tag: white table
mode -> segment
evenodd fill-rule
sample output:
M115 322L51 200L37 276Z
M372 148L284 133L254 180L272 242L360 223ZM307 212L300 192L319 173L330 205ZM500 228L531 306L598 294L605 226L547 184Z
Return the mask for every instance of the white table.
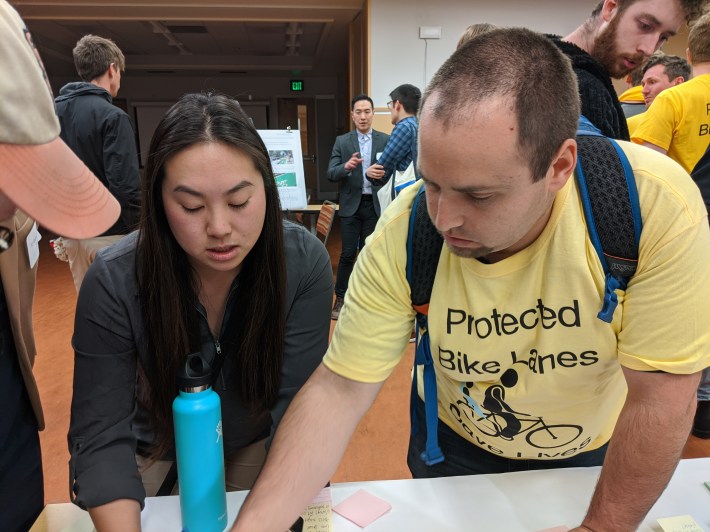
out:
M581 523L601 468L593 467L432 479L360 482L332 485L332 503L336 504L361 488L385 500L392 505L392 510L366 528L366 532L442 532L483 531L528 532L559 525L573 526ZM706 530L710 530L710 493L702 483L710 480L710 458L682 460L669 485L640 527L640 531L661 531L655 519L688 514ZM71 504L48 504L30 532L89 532L93 530L88 514ZM143 530L147 532L181 531L179 497L148 498L142 516ZM245 496L246 492L231 492L227 494L229 518L231 524ZM353 532L363 530L334 513L333 519L335 532Z

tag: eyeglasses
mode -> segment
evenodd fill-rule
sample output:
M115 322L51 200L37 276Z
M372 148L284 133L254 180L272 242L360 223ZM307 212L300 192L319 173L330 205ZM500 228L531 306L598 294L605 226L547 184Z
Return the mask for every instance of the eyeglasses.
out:
M0 253L1 253L9 249L12 245L14 238L14 233L7 228L0 225Z
M393 100L391 100L386 103L388 104L386 104L388 109L391 108L392 104L393 104Z

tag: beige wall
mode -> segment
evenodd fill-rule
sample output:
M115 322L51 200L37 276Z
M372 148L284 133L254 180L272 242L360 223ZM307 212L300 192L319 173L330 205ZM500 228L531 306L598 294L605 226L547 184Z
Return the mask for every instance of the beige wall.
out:
M386 107L384 108L376 108L375 112L375 116L373 120L373 129L389 134L393 129L394 127L391 122L391 116L389 111Z

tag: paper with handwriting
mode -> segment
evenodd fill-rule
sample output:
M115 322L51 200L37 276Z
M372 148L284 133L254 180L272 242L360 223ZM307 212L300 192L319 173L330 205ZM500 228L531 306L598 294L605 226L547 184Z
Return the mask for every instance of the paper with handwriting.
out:
M303 513L302 516L304 523L302 532L333 532L331 491L330 487L324 487L319 493Z
M689 515L678 516L656 519L664 532L704 532L704 529Z

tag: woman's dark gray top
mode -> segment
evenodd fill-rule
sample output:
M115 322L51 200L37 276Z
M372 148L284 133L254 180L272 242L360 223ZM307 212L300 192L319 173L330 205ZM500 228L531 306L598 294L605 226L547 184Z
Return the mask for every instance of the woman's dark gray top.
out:
M76 504L86 508L125 498L137 500L143 505L145 496L135 457L150 445L152 438L147 413L136 400L137 360L145 368L151 367L151 357L141 315L135 271L135 250L138 234L134 232L111 247L101 251L85 276L77 305L73 343L75 354L74 385L69 436L70 459L70 480ZM290 401L320 362L327 348L330 325L333 285L332 265L326 249L318 239L301 226L284 221L285 251L287 271L286 325L281 387L277 404L270 410L253 411L241 399L224 375L230 375L230 361L228 356L213 388L221 397L225 455L273 433ZM203 355L210 361L216 356L217 342L210 332L204 310L200 308ZM235 302L230 296L227 305L226 318Z

